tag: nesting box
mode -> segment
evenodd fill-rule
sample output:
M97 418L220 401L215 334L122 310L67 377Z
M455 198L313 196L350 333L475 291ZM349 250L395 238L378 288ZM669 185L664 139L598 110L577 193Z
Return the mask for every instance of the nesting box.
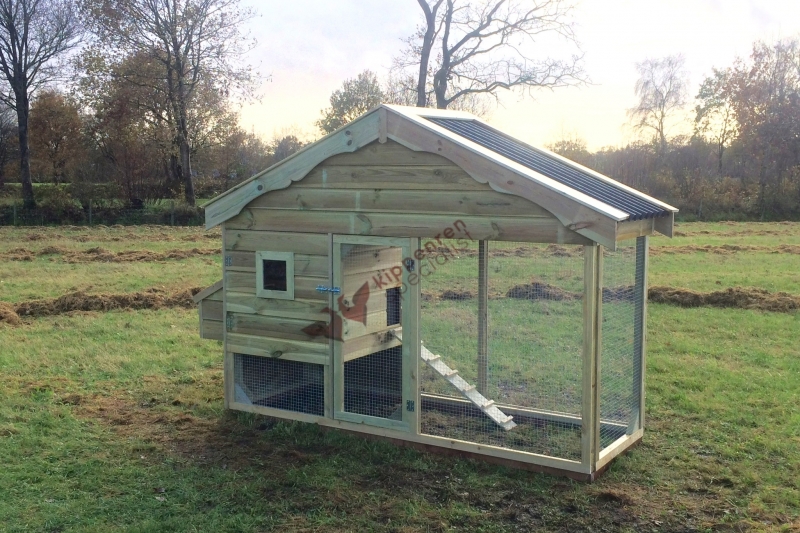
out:
M207 227L223 226L224 279L197 295L202 336L223 341L226 407L369 434L402 443L592 480L619 454L643 438L648 236L658 232L671 237L676 209L587 168L508 136L468 113L383 105L212 200L206 207Z

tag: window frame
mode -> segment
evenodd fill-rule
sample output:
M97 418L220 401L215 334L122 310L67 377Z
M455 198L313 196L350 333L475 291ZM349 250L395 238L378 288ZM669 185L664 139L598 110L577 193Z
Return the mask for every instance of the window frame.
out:
M262 298L293 300L295 299L294 258L294 252L257 251L255 256L256 262L256 296ZM264 287L264 260L283 261L286 263L286 291L266 289Z

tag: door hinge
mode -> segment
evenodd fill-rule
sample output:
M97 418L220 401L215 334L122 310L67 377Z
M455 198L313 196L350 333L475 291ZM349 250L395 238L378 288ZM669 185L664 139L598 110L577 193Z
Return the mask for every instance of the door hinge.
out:
M225 267L229 267L232 266L233 262L232 256L228 255L227 255L225 256L224 257L224 265Z
M227 331L231 331L233 329L234 319L233 315L231 313L227 313L226 318L226 329Z
M407 400L406 407L407 411L412 412L414 412L415 408L415 402L412 400Z
M415 268L415 262L414 260L410 258L406 258L404 263L406 268L408 272L413 272Z

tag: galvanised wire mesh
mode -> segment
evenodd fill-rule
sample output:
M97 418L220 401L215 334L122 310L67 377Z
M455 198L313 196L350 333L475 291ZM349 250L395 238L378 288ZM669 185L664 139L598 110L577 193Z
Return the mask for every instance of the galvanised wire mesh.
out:
M234 396L236 402L251 405L255 405L322 416L324 415L324 369L323 365L241 354L234 354Z
M342 269L345 299L341 303L348 308L339 311L348 318L348 336L344 340L344 346L360 346L377 334L386 339L393 339L394 346L373 352L361 350L355 353L344 348L344 412L397 420L402 420L402 347L399 340L390 333L388 328L401 328L402 302L400 295L402 248L370 245L344 245L342 249Z
M604 251L603 263L602 336L600 359L600 447L605 448L624 435L632 433L637 428L641 395L640 378L642 370L641 343L643 328L642 318L644 290L644 241L641 237L637 254L637 239L620 242L615 252Z
M436 265L436 270L422 280L423 301L420 322L423 345L462 377L505 415L512 416L516 426L508 429L473 402L441 372L421 363L423 401L421 423L423 433L576 460L581 459L581 429L583 322L583 248L496 241L488 242L488 346L486 383L481 381L478 331L479 243L462 241L445 241L423 261Z

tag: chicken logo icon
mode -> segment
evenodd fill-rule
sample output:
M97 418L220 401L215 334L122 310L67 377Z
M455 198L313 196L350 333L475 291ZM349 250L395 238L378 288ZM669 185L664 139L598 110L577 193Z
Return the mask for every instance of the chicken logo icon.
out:
M313 337L322 336L341 341L343 340L344 329L346 326L346 321L358 322L366 326L367 320L367 304L370 294L368 282L365 282L355 293L349 302L344 294L338 297L338 312L334 313L330 324L323 322L317 322L306 327L301 331ZM326 312L334 312L328 306L321 311Z

